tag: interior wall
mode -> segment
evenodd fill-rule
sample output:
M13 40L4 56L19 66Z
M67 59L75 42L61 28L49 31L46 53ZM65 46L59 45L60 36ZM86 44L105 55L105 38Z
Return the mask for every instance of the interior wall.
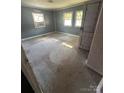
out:
M75 23L76 13L77 10L83 10L84 16L86 12L87 5L79 5L81 6L77 6L69 8L58 10L55 11L54 9L54 11L50 10L39 9L26 7L22 6L21 9L21 36L22 40L24 38L26 38L42 34L45 34L46 33L55 31L68 33L76 35L80 35L81 32L80 27L75 27ZM32 14L32 12L41 13L43 13L45 17L46 25L46 27L39 28L35 28L34 25ZM68 12L69 12L72 11L73 13L72 26L70 27L64 26L63 13ZM85 20L85 16L83 20L82 19L83 23ZM90 22L89 20L88 22Z
M102 7L99 15L99 18L97 23L95 32L93 38L93 39L90 50L88 57L88 62L87 63L89 67L102 75L103 73L103 12Z
M100 10L101 2L95 2L97 3L89 4L86 6L85 20L83 26L82 32L81 35L82 33L81 38L82 36L80 46L81 48L89 51L91 46L92 41L95 29L98 17L99 12Z
M80 27L75 27L75 23L76 13L77 10L83 10L84 14L85 12L85 6L83 5L79 5L81 6L78 6L70 8L59 10L55 12L57 16L56 17L56 31L58 31L72 34L79 35L80 33ZM69 12L72 11L74 16L73 15L72 26L70 27L64 26L63 13L68 12Z
M33 37L31 36L33 36L42 34L54 31L54 24L53 21L54 23L53 18L53 11L48 10L44 10L32 8L25 7L21 7L21 38ZM45 18L46 24L46 26L41 28L35 28L32 15L32 12L41 13L43 13Z

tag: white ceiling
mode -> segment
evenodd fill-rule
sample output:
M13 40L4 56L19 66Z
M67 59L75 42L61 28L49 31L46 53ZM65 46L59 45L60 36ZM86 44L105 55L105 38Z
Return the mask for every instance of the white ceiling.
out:
M67 7L72 5L79 4L90 0L52 0L54 2L48 2L51 1L51 0L21 0L22 6L26 6L35 7L42 8L51 9L55 9Z

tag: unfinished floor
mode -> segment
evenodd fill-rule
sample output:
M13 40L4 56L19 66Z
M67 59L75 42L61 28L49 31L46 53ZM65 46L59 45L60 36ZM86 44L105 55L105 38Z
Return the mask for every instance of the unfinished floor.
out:
M95 89L99 82L101 78L101 76L89 69L85 66L85 61L87 58L88 52L83 50L78 49L79 39L79 37L73 36L68 34L60 33L53 33L51 34L27 40L23 40L22 43L22 45L29 60L29 62L34 72L38 82L44 93L95 93Z

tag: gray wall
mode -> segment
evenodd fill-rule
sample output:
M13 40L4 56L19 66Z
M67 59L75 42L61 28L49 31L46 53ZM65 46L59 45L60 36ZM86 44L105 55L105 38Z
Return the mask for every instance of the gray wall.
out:
M85 20L83 25L83 29L81 35L82 33L81 38L81 40L80 47L84 49L89 51L90 49L91 44L92 42L93 36L95 29L97 21L100 8L100 3L98 2L96 3L95 3L87 5L87 7L86 11Z
M37 35L44 34L45 33L54 31L54 24L53 21L54 23L53 18L53 12L48 10L44 10L31 8L25 7L21 7L21 38L25 38ZM37 13L41 12L44 13L46 23L46 27L39 28L35 28L34 25L33 21L32 12L39 12Z
M74 7L61 10L60 10L56 12L55 11L56 19L56 31L61 31L62 32L69 33L77 35L81 34L80 33L80 28L79 27L75 27L75 15L77 10L83 10L85 14L85 6L81 5L79 6ZM64 26L63 13L67 12L71 11L72 11L74 16L73 17L72 23L72 27L66 27Z
M98 22L96 26L96 28L93 39L90 50L88 57L88 63L87 63L90 68L96 71L102 75L103 73L103 10L101 9L99 17Z
M50 10L36 9L32 8L24 7L21 8L21 37L24 38L30 37L46 33L50 32L57 31L73 34L78 35L81 33L80 27L75 27L75 19L76 11L79 10L83 10L84 16L85 16L86 7L88 6L85 5L79 5L81 6L77 6L73 7L60 10L54 11ZM35 28L34 25L33 21L32 12L39 12L37 13L41 12L44 13L45 19L46 23L47 21L46 27L39 28ZM73 12L73 14L72 27L68 27L64 26L63 13L71 11ZM83 17L84 19L82 20L84 24L85 18ZM88 22L90 22L89 20Z

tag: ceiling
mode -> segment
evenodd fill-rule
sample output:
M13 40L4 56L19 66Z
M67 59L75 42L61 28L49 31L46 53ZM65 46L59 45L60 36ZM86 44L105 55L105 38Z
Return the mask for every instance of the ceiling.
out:
M90 1L88 0L21 0L22 7L23 6L27 6L40 8L51 9L58 9L68 7L74 5L75 5L86 2L86 1Z

